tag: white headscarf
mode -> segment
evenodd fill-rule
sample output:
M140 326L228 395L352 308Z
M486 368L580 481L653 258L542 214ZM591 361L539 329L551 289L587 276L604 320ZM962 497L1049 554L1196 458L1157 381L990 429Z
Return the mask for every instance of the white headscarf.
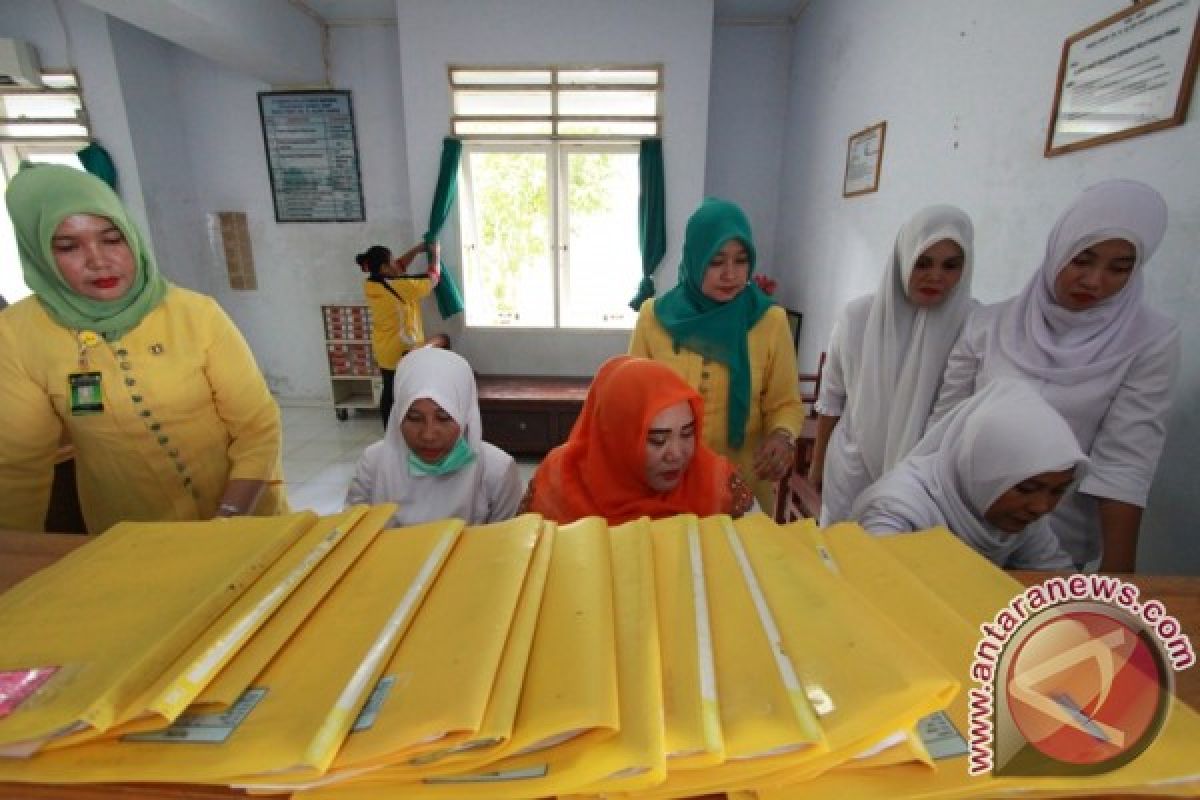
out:
M902 226L868 314L860 359L848 359L848 365L858 362L857 372L847 375L848 413L863 459L871 476L877 479L904 457L920 438L933 405L950 352L974 303L970 297L973 257L973 226L968 216L959 209L945 204L924 208ZM912 303L907 293L914 264L924 250L942 240L953 240L964 252L961 280L939 305L925 309Z
M883 494L891 506L907 507L909 517L924 518L930 504L936 506L937 514L953 532L991 560L1001 562L1014 547L1015 536L995 528L983 517L992 504L1012 487L1035 475L1075 468L1073 486L1082 479L1089 463L1067 423L1029 384L1017 378L998 378L960 405L931 428L913 450L888 476L859 496L853 517ZM1045 524L1045 516L1030 526Z
M1150 259L1162 239L1167 223L1167 207L1161 195L1151 187L1133 180L1109 180L1090 187L1062 214L1049 236L1042 266L997 320L999 349L1015 364L1029 374L1056 384L1073 384L1112 370L1116 365L1151 341L1167 334L1170 323L1144 305L1143 265ZM1059 272L1081 251L1106 239L1124 239L1133 244L1137 256L1128 284L1116 295L1085 311L1070 311L1056 303L1054 285Z
M487 499L483 484L485 468L482 448L482 427L474 375L467 361L452 351L431 347L412 350L398 363L394 379L394 402L373 482L372 496L400 505L396 517L402 525L452 517L463 519L470 523L486 521L477 515L487 513ZM413 402L423 397L432 400L456 421L476 458L458 471L440 476L412 476L408 463L409 449L401 431L403 420Z

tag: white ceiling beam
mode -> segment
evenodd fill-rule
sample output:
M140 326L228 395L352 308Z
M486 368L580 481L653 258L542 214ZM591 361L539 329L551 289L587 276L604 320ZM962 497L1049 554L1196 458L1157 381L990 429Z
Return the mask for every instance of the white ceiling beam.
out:
M323 58L323 30L320 23L286 0L123 0L82 0L92 7L219 63L255 77L275 86L322 86L326 80Z

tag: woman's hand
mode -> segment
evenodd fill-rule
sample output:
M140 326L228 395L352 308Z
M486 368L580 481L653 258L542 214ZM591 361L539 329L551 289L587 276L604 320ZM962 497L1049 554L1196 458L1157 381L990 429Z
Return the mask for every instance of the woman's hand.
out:
M441 246L439 241L436 240L426 245L425 251L427 254L429 265L427 270L427 274L434 287L439 284L441 273L441 262L440 258Z
M791 433L781 428L775 430L763 441L755 455L753 468L758 479L776 481L782 479L792 467L795 455L794 443Z
M267 487L267 482L260 480L238 479L230 479L227 484L214 517L244 516L253 512Z

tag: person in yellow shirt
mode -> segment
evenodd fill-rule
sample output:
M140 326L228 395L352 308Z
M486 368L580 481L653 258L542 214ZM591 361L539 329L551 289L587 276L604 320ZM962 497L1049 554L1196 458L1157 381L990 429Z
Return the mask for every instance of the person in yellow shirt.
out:
M657 299L642 303L628 354L662 361L673 368L704 400L704 443L732 460L752 483L760 506L773 508L774 484L789 471L794 457L793 441L801 429L805 410L799 397L795 353L785 312L750 281L757 257L748 220L738 205L716 198L707 198L688 221L677 285Z
M419 301L431 294L440 279L440 245L435 241L431 246L421 241L393 261L391 250L384 246L376 244L356 256L356 262L368 276L364 282L364 292L372 317L372 346L375 359L380 368L383 383L380 401L380 414L386 431L394 399L393 386L396 365L405 354L426 344ZM409 275L406 269L422 251L428 255L429 266L425 274ZM439 333L430 344L448 348L448 339Z
M42 530L50 494L55 453L65 434L74 447L79 500L88 532L99 533L120 521L191 520L246 514L272 514L287 511L280 464L281 428L279 411L241 334L213 299L172 285L160 275L155 259L115 193L102 180L66 166L25 166L9 183L6 198L26 283L34 293L0 314L0 404L8 421L0 427L0 528Z

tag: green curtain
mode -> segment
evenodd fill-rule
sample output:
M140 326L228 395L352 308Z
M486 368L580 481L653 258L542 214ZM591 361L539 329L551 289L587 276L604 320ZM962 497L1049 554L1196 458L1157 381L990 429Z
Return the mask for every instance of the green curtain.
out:
M639 242L641 251L643 276L636 295L630 303L631 309L639 310L645 300L655 295L655 288L652 277L666 251L665 185L661 139L644 139L640 141L639 160L640 189L639 198Z
M462 149L461 141L450 136L443 139L443 146L437 183L429 218L428 229L424 235L424 241L431 243L437 240L443 228L456 198L457 190L457 177ZM451 272L447 269L443 258L441 264L441 278L435 290L438 308L443 320L463 311L464 307L462 296Z
M116 168L108 152L97 142L92 142L77 152L77 157L86 171L100 178L115 191L117 187L117 173Z

